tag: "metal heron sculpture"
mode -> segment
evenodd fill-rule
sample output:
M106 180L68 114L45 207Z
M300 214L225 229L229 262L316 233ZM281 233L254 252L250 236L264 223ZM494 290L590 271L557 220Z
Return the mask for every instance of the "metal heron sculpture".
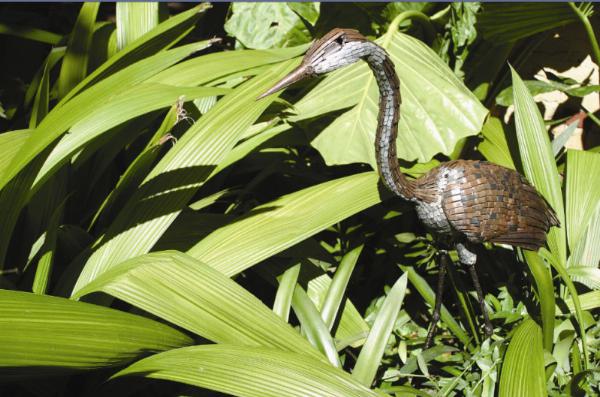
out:
M379 111L375 142L375 148L378 171L385 186L396 195L415 204L417 215L436 240L456 248L460 263L467 267L472 278L484 318L486 336L491 336L493 329L487 313L480 284L474 267L477 258L472 245L484 242L502 243L535 251L545 244L547 231L553 226L559 226L559 222L553 210L523 176L513 170L484 161L458 160L443 163L417 179L410 179L401 172L396 152L396 141L400 111L400 83L392 61L384 49L367 39L356 30L335 28L314 43L306 53L300 65L258 98L269 95L303 79L327 73L362 60L368 64L373 73L379 88ZM446 252L442 252L435 305L425 347L430 346L439 319L448 257Z

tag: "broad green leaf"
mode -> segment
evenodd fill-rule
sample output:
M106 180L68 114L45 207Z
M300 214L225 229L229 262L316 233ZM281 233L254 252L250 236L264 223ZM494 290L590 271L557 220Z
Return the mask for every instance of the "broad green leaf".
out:
M600 206L598 206L595 212L591 216L587 228L580 236L579 240L575 242L575 245L572 249L571 254L569 257L569 264L576 265L596 266L600 261Z
M29 123L29 128L35 128L46 115L49 109L49 88L50 71L53 65L50 63L50 56L44 64L44 66L41 78L34 101Z
M298 279L299 272L302 264L298 263L285 271L282 275L277 278L279 283L273 305L273 312L287 322L289 321L289 316L292 303L292 300Z
M52 269L55 260L57 247L57 235L60 222L63 212L66 199L64 199L60 205L54 209L47 226L43 243L40 249L40 257L38 261L36 270L32 286L32 292L39 294L46 294L49 286L52 273Z
M116 4L116 20L117 46L118 50L121 50L157 26L159 22L159 3L155 2L122 2Z
M217 230L198 243L187 252L191 255L212 266L228 276L234 275L279 252L294 245L337 222L378 203L380 199L378 189L378 175L372 171L337 179L304 189L257 207L248 214L228 225Z
M141 83L122 93L111 98L109 102L99 106L87 116L83 118L70 128L69 133L63 137L54 149L44 164L34 183L34 191L48 179L61 165L70 160L73 155L91 141L110 129L139 116L168 106L175 102L181 97L192 99L215 95L221 95L230 91L226 89L210 87L177 87L151 83Z
M450 154L460 139L480 132L487 111L441 59L421 41L401 33L392 25L387 33L376 42L388 51L399 75L402 101L397 143L398 157L408 160L428 161L437 153ZM291 120L311 119L324 113L351 107L351 109L339 117L319 134L312 143L329 165L364 162L376 167L374 146L378 109L378 88L371 71L365 63L361 62L356 65L334 72L308 94L295 104L296 115Z
M287 131L292 127L284 123L271 128L244 141L232 149L227 156L215 169L212 174L214 175L243 158L251 152L257 149L264 143L270 139L283 132Z
M235 38L247 48L258 49L266 49L276 47L283 47L295 45L311 41L311 36L299 17L286 3L268 2L237 2L232 4L231 10L232 14L223 27L227 33Z
M74 27L70 35L66 52L63 59L58 82L58 92L60 98L64 97L68 92L84 79L87 74L88 64L88 56L94 30L93 28L100 4L95 2L83 3Z
M97 244L98 248L87 261L75 287L75 291L80 288L111 267L125 260L148 252L188 203L196 191L237 142L242 134L253 124L275 97L262 101L256 101L256 93L267 89L273 80L281 76L293 66L288 62L276 66L267 73L252 79L238 87L219 101L211 110L199 119L161 160L150 173L116 218L101 241Z
M193 210L197 211L201 210L215 203L221 198L232 191L229 189L225 189L218 192L212 194L192 203L188 207Z
M597 267L587 266L572 266L567 269L568 274L571 275L574 281L577 281L587 286L588 288L597 290L600 289L600 271Z
M118 206L114 203L120 202L121 204L127 201L125 197L130 197L143 180L151 168L160 153L161 141L164 137L168 137L169 131L177 124L178 120L177 114L182 103L178 100L172 106L159 127L149 141L144 149L130 164L126 170L121 176L116 186L105 199L92 220L90 228L95 224L99 216L104 212L106 217L109 212L111 220L114 217L113 208Z
M558 171L547 132L541 115L531 95L514 69L511 68L513 84L513 95L515 102L515 117L516 133L519 144L519 150L525 176L537 189L555 211L562 227L553 227L548 234L548 244L553 254L562 265L566 265L566 245L564 208Z
M314 304L308 296L306 292L300 285L296 285L293 295L292 302L292 306L302 328L303 333L311 344L325 355L331 365L341 369L341 365L335 344L327 327L323 321L317 309Z
M499 43L504 43L514 41L545 31L577 21L577 17L566 3L520 3L486 3L482 5L482 11L478 16L478 20L477 24L478 28L486 39Z
M341 262L335 273L321 306L321 315L329 330L331 330L333 326L340 307L345 297L349 280L352 273L364 246L362 245L345 254L341 261Z
M374 380L377 370L381 364L386 345L392 332L406 293L408 274L404 273L396 282L385 299L374 322L370 332L357 360L352 373L353 377L365 386L370 387Z
M579 297L581 302L581 306L583 310L592 310L600 307L600 290L596 290L580 295ZM569 309L573 313L575 313L575 307L571 298L567 298L566 303Z
M399 368L401 373L410 374L414 373L419 369L423 374L427 374L427 363L441 356L442 355L456 351L456 349L446 345L440 344L429 349L422 351L417 351L412 355L408 358L406 364Z
M2 176L0 182L0 190L35 157L73 125L87 117L92 111L108 102L110 98L142 82L162 70L195 52L207 47L211 42L202 42L184 46L171 50L163 52L138 62L106 78L83 92L75 99L53 109L33 132L27 142L13 159L10 165Z
M499 388L499 396L504 397L525 396L530 397L547 396L546 387L546 378L544 370L544 355L542 347L542 337L540 327L531 319L525 319L518 327L511 340L506 353L502 367Z
M299 333L282 320L254 296L232 280L210 267L182 253L175 251L163 251L140 256L126 261L114 267L97 278L74 295L75 299L93 292L102 291L188 330L217 343L225 343L249 346L260 346L289 351L302 352L308 356L323 357L313 349Z
M554 333L555 329L555 304L556 304L554 287L552 281L552 274L549 267L542 260L538 253L526 250L523 250L523 255L536 284L537 295L540 305L540 309L542 321L543 345L546 350L552 351Z
M190 86L201 85L209 83L214 84L220 77L232 75L237 72L246 71L259 67L285 61L301 54L306 50L307 46L297 46L297 47L267 50L250 50L228 51L209 54L179 63L157 74L148 80L154 82L165 84L183 86Z
M582 312L580 308L577 292L566 270L566 242L564 206L558 171L547 132L541 115L531 95L514 69L511 68L513 87L513 95L515 103L515 124L521 160L525 174L530 181L554 209L561 224L561 228L553 227L548 234L547 241L551 251L551 257L547 258L559 274L573 298L576 309L576 315L585 358L584 367L588 368L588 356Z
M346 298L343 307L343 311L338 314L339 318L335 335L338 351L349 345L353 347L361 346L364 342L369 332L369 326L358 311L352 302ZM333 282L329 275L324 274L309 281L308 286L308 294L322 312L323 318L323 306L324 302ZM332 293L338 289L337 285ZM341 279L336 282L341 283ZM348 258L351 259L352 255Z
M207 2L199 5L168 19L146 34L128 45L109 59L77 85L58 105L62 105L81 92L85 89L103 79L111 76L121 70L139 61L143 60L171 47L188 34L195 26L195 24L201 13L202 13L211 7ZM163 68L158 68L158 64L149 70L158 69L153 72L160 72ZM214 42L210 40L203 42L209 45Z
M2 174L9 165L14 157L19 151L25 142L27 141L33 130L29 129L24 129L22 130L17 130L5 132L0 135L0 174Z
M26 90L24 99L23 104L23 109L29 109L36 96L43 77L46 70L51 71L59 61L63 58L66 51L66 47L53 47L50 51L45 61L35 74Z
M354 380L345 372L320 361L301 354L264 349L224 345L206 345L179 349L156 355L137 362L118 373L115 377L130 375L136 375L185 383L240 397L357 397L384 396L385 394L370 390Z
M0 24L0 35L4 34L36 41L43 43L54 45L58 45L61 41L63 37L61 35L48 31L41 29L31 27L27 26L9 24L4 22Z
M151 352L157 352L191 344L192 340L184 334L156 321L116 310L61 298L14 291L0 290L0 327L3 331L0 335L0 378L7 379L16 377L39 376L59 370L90 369L124 364Z
M515 168L506 139L504 130L500 119L494 117L490 117L483 126L482 131L483 141L478 146L479 152L489 161L514 170Z
M314 26L319 18L319 14L320 4L317 2L287 2L286 5L302 18L312 25Z
M586 230L591 221L594 219L593 215L600 207L600 186L597 182L600 174L600 154L576 150L568 150L567 155L566 190L566 222L567 235L570 249L574 251L576 247L583 239ZM570 257L569 266L579 266L584 265L597 267L598 262L585 263L581 262L577 263L573 263Z

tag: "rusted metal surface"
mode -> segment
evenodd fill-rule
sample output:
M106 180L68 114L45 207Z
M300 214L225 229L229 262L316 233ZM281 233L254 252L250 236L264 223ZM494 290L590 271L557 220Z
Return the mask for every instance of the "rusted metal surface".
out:
M415 194L418 209L422 202L434 211L419 211L419 215L423 222L435 232L452 235L455 239L465 238L472 243L491 242L508 244L535 251L545 243L547 231L553 226L559 225L556 215L539 194L527 181L523 176L513 170L488 162L464 160L458 160L445 163L433 169L428 173L415 181ZM448 225L439 229L436 224L440 218L446 219Z
M378 169L384 183L394 193L415 203L419 218L433 233L449 238L456 242L467 241L473 243L489 242L504 243L535 251L544 244L548 229L560 225L554 213L535 189L517 172L488 162L464 160L453 161L441 164L419 179L411 180L401 173L396 153L396 141L400 111L400 83L392 61L384 49L369 41L354 30L334 29L313 45L304 58L303 65L314 71L336 69L345 65L349 55L328 56L338 46L354 44L351 53L367 62L374 74L379 88L379 110L375 146Z
M435 237L453 245L457 250L460 262L469 268L484 317L485 332L489 337L493 330L485 308L483 293L474 268L477 257L471 246L476 243L489 242L509 244L531 250L536 250L544 245L549 227L560 226L556 215L534 188L518 172L488 162L465 160L445 162L418 179L409 179L400 170L396 149L396 142L400 112L400 83L393 63L386 51L354 30L337 28L331 31L311 46L300 65L259 98L269 95L305 78L326 73L362 60L368 64L373 73L379 88L379 109L375 143L375 150L379 174L386 187L399 196L414 203L419 218ZM432 325L426 340L426 347L431 343L439 313L446 269L441 266ZM445 251L441 253L444 261L449 260Z

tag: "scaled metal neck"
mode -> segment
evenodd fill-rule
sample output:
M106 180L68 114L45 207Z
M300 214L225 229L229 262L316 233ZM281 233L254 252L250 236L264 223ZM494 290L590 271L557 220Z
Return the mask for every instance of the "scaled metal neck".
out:
M364 58L373 72L379 88L379 111L375 142L376 159L380 175L385 185L395 194L409 200L414 199L414 181L407 178L400 170L396 148L396 142L400 112L400 83L393 64L385 50L373 43L368 43L373 46L370 55Z

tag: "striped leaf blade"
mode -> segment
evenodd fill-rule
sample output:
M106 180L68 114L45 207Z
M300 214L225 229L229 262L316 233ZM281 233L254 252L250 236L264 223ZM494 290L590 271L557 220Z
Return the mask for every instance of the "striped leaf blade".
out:
M527 319L519 325L510 342L503 362L500 380L499 391L499 397L527 396L530 397L540 397L547 396L546 387L546 380L544 368L544 355L542 347L542 335L540 327L531 319Z
M516 133L519 144L519 150L525 176L535 187L547 201L557 214L561 227L553 227L548 234L548 244L555 258L562 264L566 264L566 240L564 207L560 180L549 137L545 127L543 119L529 91L515 70L511 68L513 85L513 95L515 103L515 117Z
M210 175L215 168L226 156L242 135L256 120L276 97L272 97L262 101L256 101L256 93L266 89L277 78L282 76L291 69L293 63L285 62L275 66L267 72L242 84L220 100L210 111L201 117L160 161L147 176L140 187L127 203L111 225L101 242L96 243L98 248L86 262L75 286L75 291L95 279L98 275L125 260L148 252L154 245L188 203L196 191Z
M117 49L121 50L131 43L150 31L158 25L159 21L159 3L155 2L121 2L116 4L116 19Z
M380 202L378 186L378 175L372 171L336 179L289 194L273 201L257 207L248 214L230 224L215 231L198 243L188 251L190 255L214 267L226 275L232 276L279 252L294 245L337 222Z
M227 343L248 346L260 346L289 351L302 352L309 356L322 358L299 333L283 321L257 298L229 278L210 267L185 254L175 251L163 251L135 257L112 268L78 291L74 297L78 298L90 293L102 291L210 340L219 343Z
M184 334L158 322L135 315L103 307L61 298L14 291L0 290L0 326L3 330L0 336L0 378L7 379L18 377L40 376L61 371L91 369L125 364L150 352L157 352L191 344L192 340Z
M370 390L354 380L345 372L320 361L301 354L273 350L225 345L206 345L179 349L156 355L137 362L115 375L116 377L136 375L185 383L239 397L356 397L385 396L386 394Z
M100 3L94 2L83 3L78 17L72 32L70 34L66 52L63 59L58 82L58 89L59 97L63 97L73 88L84 79L87 74L89 52L94 30L94 26Z

